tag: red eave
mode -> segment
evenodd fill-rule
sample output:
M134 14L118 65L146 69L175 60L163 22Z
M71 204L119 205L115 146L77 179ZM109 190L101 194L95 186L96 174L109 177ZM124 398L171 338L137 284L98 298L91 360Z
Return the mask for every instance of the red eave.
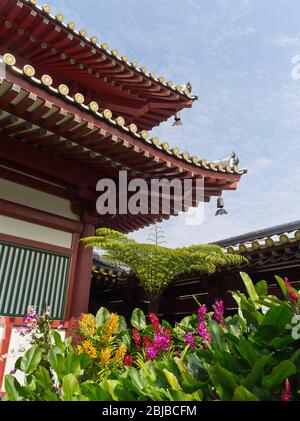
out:
M185 154L176 154L143 135L131 132L127 127L117 125L116 121L85 109L84 106L60 96L55 88L43 86L40 81L33 82L32 78L25 77L21 70L14 67L7 68L6 78L0 85L0 107L3 111L0 117L1 136L0 155L2 162L13 162L23 167L32 169L48 176L75 186L78 192L91 208L95 207L96 198L95 185L102 176L116 178L120 170L125 168L129 173L129 177L139 176L149 180L156 177L203 178L205 186L205 201L209 201L210 197L218 195L224 190L234 190L241 176L237 169L219 169L204 161L193 160ZM127 232L149 225L155 220L170 217L167 215L150 215L126 216L118 215L114 218L98 217L99 224Z
M128 124L133 122L143 129L149 130L156 126L184 108L191 107L196 97L191 95L187 89L179 86L173 87L171 82L165 83L164 78L157 78L153 72L148 72L145 67L138 68L136 61L129 62L126 56L119 57L117 50L109 51L106 44L98 45L96 37L88 38L85 30L76 31L71 24L67 25L63 22L63 17L59 14L55 17L50 14L49 5L41 8L31 2L16 0L0 0L0 34L1 40L0 53L11 52L16 56L20 64L30 64L34 66L38 77L45 73L50 71L56 84L65 83L69 86L71 93L81 92L87 99L100 102L102 107L110 109L115 117L121 113Z

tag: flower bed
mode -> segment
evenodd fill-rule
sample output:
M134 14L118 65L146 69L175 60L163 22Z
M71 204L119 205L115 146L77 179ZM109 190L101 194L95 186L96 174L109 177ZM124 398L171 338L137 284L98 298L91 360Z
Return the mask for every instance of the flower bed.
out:
M77 335L63 341L58 333L50 329L47 313L40 317L31 309L25 334L34 329L33 346L17 361L15 369L25 373L25 384L21 386L13 375L5 376L6 400L151 400L157 401L230 400L238 401L257 400L299 400L299 388L300 359L299 340L300 336L299 293L293 289L287 279L276 278L284 296L282 300L268 294L267 284L263 280L254 286L248 275L241 273L249 296L239 292L232 292L238 307L236 315L224 318L223 302L218 299L211 310L200 304L197 313L185 318L173 327L166 321L160 321L153 312L147 318L140 309L134 309L129 325L122 316L101 308L96 316L85 314L79 319Z

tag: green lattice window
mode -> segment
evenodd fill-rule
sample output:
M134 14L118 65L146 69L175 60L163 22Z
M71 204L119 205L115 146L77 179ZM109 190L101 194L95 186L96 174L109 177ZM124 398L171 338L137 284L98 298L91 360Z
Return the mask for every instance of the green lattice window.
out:
M17 244L13 244L5 242L0 242L0 315L24 316L29 305L33 305L39 308L39 310L43 309L45 304L51 308L51 317L55 319L63 319L70 263L70 256L62 254L49 252L45 250L38 249Z

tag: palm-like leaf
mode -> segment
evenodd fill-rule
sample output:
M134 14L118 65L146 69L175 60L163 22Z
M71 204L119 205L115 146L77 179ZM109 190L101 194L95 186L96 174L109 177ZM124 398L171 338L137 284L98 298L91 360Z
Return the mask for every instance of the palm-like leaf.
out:
M82 240L86 247L95 247L103 249L106 253L104 257L108 261L128 266L136 276L151 302L155 302L158 298L165 287L170 284L173 279L184 273L199 272L213 274L219 266L240 264L248 261L244 257L233 254L227 254L218 245L195 245L173 249L152 244L146 244L138 243L134 240L116 231L105 228L101 228L96 231L96 236L86 238Z

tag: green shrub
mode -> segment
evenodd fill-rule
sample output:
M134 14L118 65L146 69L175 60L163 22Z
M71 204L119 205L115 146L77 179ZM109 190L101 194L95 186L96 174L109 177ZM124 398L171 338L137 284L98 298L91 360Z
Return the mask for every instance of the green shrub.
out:
M58 333L49 328L50 322L45 315L40 318L36 315L36 320L30 325L35 326L34 344L16 363L16 369L24 373L26 382L22 386L12 374L5 377L6 400L119 400L190 401L201 400L252 401L299 400L300 351L299 346L299 293L291 287L287 279L276 278L284 296L283 300L268 294L267 284L263 280L254 286L248 275L241 273L248 295L238 292L232 293L238 307L237 314L224 318L222 300L217 300L210 313L204 305L199 304L198 313L185 318L172 328L167 321L160 322L153 312L147 319L141 309L135 309L132 315L129 328L124 318L102 307L96 315L84 315L79 321L77 343L70 337L63 341Z

